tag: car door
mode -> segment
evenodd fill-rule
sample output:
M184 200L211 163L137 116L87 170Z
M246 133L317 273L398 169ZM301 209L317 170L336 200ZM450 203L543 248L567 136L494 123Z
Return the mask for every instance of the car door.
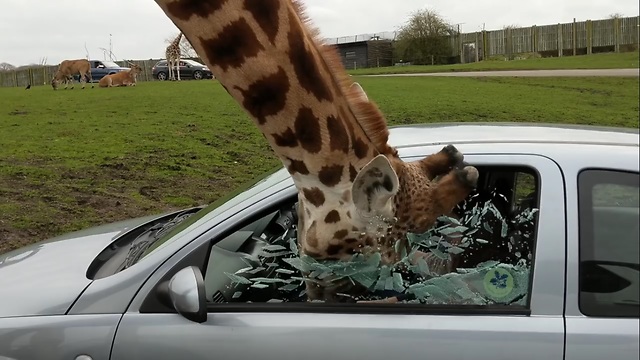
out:
M622 150L617 157L594 154L588 164L572 173L567 179L568 185L577 190L569 200L572 205L571 209L569 252L571 261L568 265L567 320L567 341L566 360L577 360L610 358L624 360L638 359L640 355L639 331L640 287L639 181L637 148L629 148L626 155Z
M104 64L100 61L91 61L91 70L92 78L95 80L99 80L107 74L107 70Z
M464 209L457 222L477 222L473 231L487 239L474 238L465 250L474 249L482 262L464 269L438 274L439 268L419 269L430 274L425 282L429 287L426 297L420 301L409 300L393 304L315 304L296 301L303 293L278 283L277 291L261 297L282 274L296 273L283 267L271 272L264 270L276 262L274 253L287 253L287 245L273 245L270 234L292 222L286 209L295 201L294 197L283 203L267 199L228 220L225 225L184 248L148 281L123 317L115 338L112 355L114 360L143 358L236 359L385 359L561 359L564 351L564 324L563 315L565 210L561 171L555 163L544 157L524 155L466 155L466 161L482 168L484 193L474 194L473 199L494 196L497 188L511 189L486 201ZM189 320L170 309L156 294L162 283L189 264L198 267L202 271L207 303L207 316L202 323ZM289 243L294 254L295 243L285 238L291 234L287 228L276 240ZM491 260L493 246L510 251ZM508 199L501 211L491 202L500 198ZM248 274L269 273L272 277L253 278ZM455 242L455 237L448 238L459 250L465 243ZM256 253L263 254L259 264L255 265ZM475 255L470 254L464 261L472 262ZM286 291L294 295L285 298Z
M174 75L177 79L177 72L179 68L179 70L181 79L183 77L189 77L191 76L190 71L190 69L185 61L182 60L178 62L178 63L175 67L175 71L174 69L175 75Z

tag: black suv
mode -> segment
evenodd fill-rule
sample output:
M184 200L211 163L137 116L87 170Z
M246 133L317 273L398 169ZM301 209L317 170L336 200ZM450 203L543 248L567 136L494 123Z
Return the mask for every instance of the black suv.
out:
M190 78L198 80L203 79L209 79L213 78L213 75L207 66L192 60L186 59L181 59L179 63L180 69L180 78ZM169 73L168 65L166 60L160 60L152 67L152 74L154 78L162 81L168 79ZM177 80L177 75L174 71L174 76Z

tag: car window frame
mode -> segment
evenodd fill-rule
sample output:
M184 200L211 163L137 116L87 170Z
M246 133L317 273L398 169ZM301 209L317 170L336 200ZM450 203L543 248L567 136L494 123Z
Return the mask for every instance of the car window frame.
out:
M589 304L590 310L586 310L585 300L582 296L581 285L583 281L583 259L587 258L592 259L596 256L593 254L594 242L594 232L591 226L594 220L593 211L593 189L596 185L605 184L632 186L638 186L638 181L640 178L640 173L633 171L622 169L590 168L586 168L577 173L578 227L578 265L577 306L581 315L591 318L614 318L639 319L638 315L631 315L607 313L607 309L611 306L598 306L598 304ZM598 309L595 313L592 309Z
M565 276L556 277L557 273L564 271L566 254L564 245L551 251L549 243L565 242L565 202L556 207L560 214L550 211L543 217L539 216L536 234L537 239L533 249L532 278L529 283L529 305L526 309L507 306L491 308L484 306L473 307L469 305L460 308L403 304L403 306L388 306L384 304L332 304L290 303L216 304L217 308L208 309L208 312L256 312L279 313L299 312L312 313L405 314L442 315L450 314L481 315L507 315L520 316L543 315L561 315L564 303ZM194 243L181 249L182 255L172 261L171 268L163 270L161 274L156 274L143 288L131 305L131 310L152 313L174 313L175 311L153 299L155 288L185 266L197 266L204 275L204 262L189 262L194 253L206 253L205 257L199 256L194 257L208 259L208 251L211 246L212 235L218 238L222 238L237 229L240 223L244 224L258 212L272 211L274 202L282 199L283 193L297 196L295 190L290 187L285 189L274 199L265 198L231 216L218 225L217 229L209 229L211 235L203 234L198 238L198 246ZM564 198L564 189L561 169L557 163L545 156L527 153L480 153L474 154L467 152L464 157L471 159L469 163L492 166L530 167L536 171L539 181L538 203L541 208L546 203L548 207L559 198ZM538 253L540 245L541 228L545 235L552 234L559 239L545 239L544 254L544 266L538 265ZM425 152L402 157L406 161L418 160L429 153L429 149ZM548 277L554 275L552 281L539 279ZM547 179L542 178L546 173ZM556 221L559 216L563 218Z

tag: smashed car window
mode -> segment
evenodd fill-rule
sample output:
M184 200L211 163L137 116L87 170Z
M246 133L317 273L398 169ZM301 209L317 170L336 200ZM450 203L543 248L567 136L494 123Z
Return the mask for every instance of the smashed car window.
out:
M294 225L274 238L261 237L265 241L255 251L239 252L237 265L222 269L219 264L223 259L222 255L211 256L209 263L217 271L206 271L205 286L212 302L293 302L306 301L306 282L336 282L347 281L369 289L366 293L353 296L353 302L367 302L395 298L395 302L434 305L493 305L528 306L531 271L538 208L535 176L531 173L515 172L496 181L490 186L472 195L449 216L441 216L430 230L422 234L408 234L409 249L403 252L401 260L392 265L382 265L380 254L367 255L356 254L348 261L318 261L306 255L299 256ZM224 262L228 264L228 255L224 255ZM216 277L214 282L206 277Z

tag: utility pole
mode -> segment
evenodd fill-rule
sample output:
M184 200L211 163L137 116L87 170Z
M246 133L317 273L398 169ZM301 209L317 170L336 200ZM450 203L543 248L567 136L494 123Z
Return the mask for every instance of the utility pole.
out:
M109 34L109 56L110 60L113 60L112 42L112 34Z

